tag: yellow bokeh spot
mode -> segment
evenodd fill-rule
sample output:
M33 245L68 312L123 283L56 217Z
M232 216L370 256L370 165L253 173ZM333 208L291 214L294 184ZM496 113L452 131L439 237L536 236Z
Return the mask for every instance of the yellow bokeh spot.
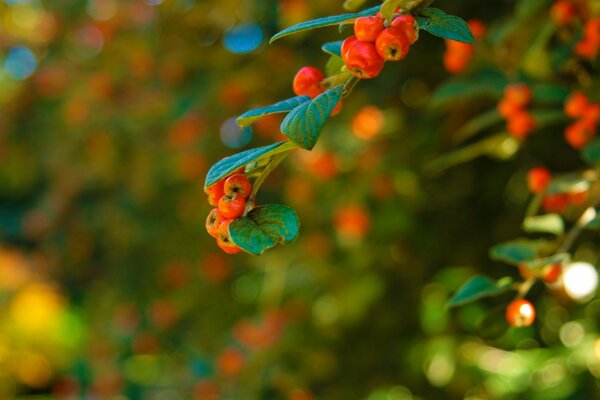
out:
M55 287L51 285L43 283L33 283L28 285L15 296L10 305L10 314L16 328L20 330L24 333L33 334L39 334L43 335L56 326L60 315L64 309L65 305L65 300Z
M20 381L31 387L43 387L47 385L51 379L53 373L51 364L46 357L40 354L32 352L24 352L16 355L15 375Z
M376 136L382 130L385 121L383 112L378 108L374 106L365 106L356 114L351 123L351 127L354 135L360 139L369 140Z

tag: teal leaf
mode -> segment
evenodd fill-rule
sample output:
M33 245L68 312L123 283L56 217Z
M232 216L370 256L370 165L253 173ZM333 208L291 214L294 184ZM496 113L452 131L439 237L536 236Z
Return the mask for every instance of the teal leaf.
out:
M292 149L295 145L289 141L283 141L269 145L252 149L224 158L212 166L207 175L205 181L205 188L207 188L233 172L248 164Z
M381 6L375 6L357 13L335 15L308 21L289 27L277 33L271 38L270 43L282 37L292 34L326 26L351 23L355 20L360 17L374 15L379 11Z
M256 207L250 211L245 217L239 218L232 222L229 228L230 237L234 243L245 251L255 255L259 255L280 243L285 244L291 242L297 237L299 230L299 221L295 212L290 208L286 206L273 204Z
M460 287L451 299L447 303L447 307L454 307L470 303L485 297L497 296L509 290L512 282L511 280L502 279L498 283L487 277L480 275L478 275L473 277Z
M541 240L529 240L520 239L507 242L492 247L490 251L490 257L495 260L505 262L509 264L516 265L533 261L537 258L541 248L549 244L545 241Z
M582 155L584 160L589 164L593 166L600 164L600 139L596 139L582 150Z
M343 90L342 84L326 91L311 101L301 104L289 113L281 124L281 131L284 134L299 146L308 150L312 149L317 142L323 128L331 113L340 100Z
M423 10L422 14L416 18L418 27L436 36L465 43L472 44L474 43L474 38L467 23L462 19L452 15L448 15L443 11L436 8L428 8Z
M562 218L559 214L552 213L543 215L528 217L524 220L523 227L526 232L537 233L550 233L556 235L560 235L564 233L564 222Z
M296 97L287 99L269 106L253 109L241 115L237 118L236 123L241 127L245 127L250 125L260 118L267 115L278 113L282 113L291 111L299 105L311 99L307 96L298 96Z
M343 40L341 41L329 42L322 45L321 49L326 53L330 54L331 55L341 57L341 47L344 41Z

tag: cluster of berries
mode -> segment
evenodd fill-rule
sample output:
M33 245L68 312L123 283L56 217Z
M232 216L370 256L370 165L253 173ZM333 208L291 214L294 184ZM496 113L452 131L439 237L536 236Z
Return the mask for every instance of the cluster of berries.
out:
M235 254L240 252L241 250L232 240L229 233L229 225L236 219L242 216L246 210L247 204L247 199L252 192L252 185L241 169L237 171L232 175L214 184L206 189L209 204L216 207L210 211L206 221L206 228L209 234L217 239L218 246L227 254Z
M531 102L533 97L531 89L525 84L521 83L508 85L504 91L504 96L498 104L497 108L499 113L507 120L507 129L510 134L517 139L524 140L536 127L536 122L532 115L528 112L527 107Z
M326 90L322 83L325 78L325 74L317 68L310 66L304 66L296 74L293 81L293 91L298 96L307 96L312 99L318 96ZM340 101L332 111L331 116L337 115L342 110L342 101Z
M446 50L443 57L443 63L446 70L452 74L458 74L466 70L475 52L475 46L473 45L448 39L445 40ZM467 22L475 40L485 35L486 31L485 24L479 20L471 20Z
M565 139L573 148L580 149L588 145L594 138L597 132L597 126L600 119L600 104L591 102L583 92L574 92L567 99L564 105L564 111L567 116L576 120L565 129Z
M535 308L531 302L525 299L516 299L509 304L506 310L505 316L507 321L511 326L518 327L523 327L530 326L534 322L536 314Z
M557 283L559 279L562 274L562 265L559 263L554 263L545 266L542 268L534 269L530 268L527 264L521 264L518 266L519 272L523 279L527 280L532 279L541 279L546 283L551 285Z
M542 199L542 207L545 212L551 212L564 213L569 205L575 206L579 206L586 202L588 198L588 191L580 191L564 193L545 194ZM538 194L546 192L552 180L552 175L545 167L536 167L529 170L528 175L528 185L531 193Z
M574 50L577 55L583 58L592 60L596 57L600 48L600 18L597 17L588 19L589 13L589 8L578 5L574 0L556 0L552 6L550 11L552 20L557 26L564 27L571 25L579 16L582 20L586 20L584 28L584 37L575 45Z
M393 19L390 25L386 27L386 20L380 15L357 18L354 24L354 35L345 39L341 47L341 55L345 65L352 74L361 79L371 79L379 75L383 69L385 61L398 61L406 57L412 44L418 39L418 32L415 19L410 15L401 15Z

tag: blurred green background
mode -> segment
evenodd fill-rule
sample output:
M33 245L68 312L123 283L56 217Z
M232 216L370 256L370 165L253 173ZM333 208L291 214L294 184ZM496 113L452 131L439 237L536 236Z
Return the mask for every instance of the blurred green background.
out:
M437 0L436 6L465 19L479 18L493 29L488 49L498 56L496 65L479 69L485 78L475 98L462 96L467 90L441 95L436 89L450 77L441 63L445 42L424 33L404 62L387 66L379 79L362 82L344 104L343 112L328 123L320 144L311 152L298 150L267 180L258 202L281 202L297 209L302 225L300 239L260 257L224 255L203 228L209 208L203 190L204 175L214 162L241 149L280 140L278 117L261 119L252 132L237 129L233 118L250 108L292 96L291 79L302 65L324 66L329 57L319 50L323 42L344 38L334 28L286 38L268 46L268 37L284 27L316 17L344 12L340 0L0 0L0 399L286 399L290 400L339 399L398 400L423 399L600 399L599 299L578 306L537 289L539 323L486 341L478 321L494 312L497 301L482 302L450 313L443 306L451 293L478 270L496 277L519 274L514 269L488 260L488 248L518 235L528 196L525 184L525 170L540 161L560 171L581 167L577 153L566 148L559 128L535 136L522 153L513 141L503 141L485 156L449 169L431 161L456 147L455 131L473 116L496 105L506 82L513 79L532 36L547 17L550 1ZM580 250L598 259L598 234L587 234ZM476 56L475 65L487 64Z

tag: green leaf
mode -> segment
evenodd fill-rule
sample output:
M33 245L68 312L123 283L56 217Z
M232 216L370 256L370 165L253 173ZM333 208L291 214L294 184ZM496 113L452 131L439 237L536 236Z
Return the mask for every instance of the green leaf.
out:
M528 232L549 233L556 235L560 235L564 233L564 222L560 215L552 213L538 216L534 216L526 218L523 224L524 230Z
M231 238L234 243L245 251L255 255L259 255L280 243L284 244L292 241L297 237L299 230L299 221L295 212L291 208L281 205L272 204L257 207L252 210L244 217L237 219L230 224L229 231Z
M584 160L590 165L594 166L600 163L600 139L596 139L582 150L582 155Z
M512 281L504 279L498 282L498 283L487 277L480 275L478 275L473 277L459 288L452 298L447 302L447 307L454 307L473 302L484 297L489 297L501 294L509 290Z
M341 47L344 41L342 40L340 41L330 42L323 44L321 48L324 52L329 54L335 56L341 57Z
M309 96L299 96L287 99L269 106L253 109L241 115L237 118L236 123L241 127L245 127L250 125L260 118L267 115L278 113L282 113L291 111L299 105L310 100Z
M383 18L389 22L391 22L394 12L395 9L400 6L400 4L405 0L385 0L382 5L381 8L381 13Z
M509 264L516 265L529 262L536 259L541 248L547 245L548 242L541 240L529 240L520 239L507 242L492 247L490 251L490 257L495 260L505 262Z
M326 26L351 23L359 17L374 15L380 10L380 5L356 13L344 14L326 17L304 22L287 28L277 33L271 38L270 43L271 43L280 38L288 35Z
M508 82L504 74L494 69L485 68L467 77L460 76L452 78L438 88L434 93L431 99L430 107L456 106L457 101L479 97L485 97L495 101L502 96L504 89Z
M474 38L467 23L459 17L448 15L443 11L436 8L428 8L423 10L422 14L416 18L418 27L436 36L461 42L470 44L474 44Z
M339 74L342 70L342 69L345 65L344 62L341 57L335 56L331 56L327 62L325 68L325 72L328 77Z
M214 164L208 172L205 181L205 188L210 186L219 181L223 178L240 168L248 164L293 149L295 146L291 141L283 141L266 146L247 150L225 158Z
M574 193L583 192L589 190L592 182L588 179L577 176L560 176L562 177L557 177L552 180L546 192L547 194L568 193Z
M558 253L548 257L539 258L529 262L524 263L529 270L540 270L545 267L552 264L561 264L563 265L569 263L571 259L570 253Z
M317 142L323 128L331 113L340 100L343 90L343 86L341 85L326 91L311 101L301 104L289 113L281 124L281 131L289 138L299 146L308 150L312 149Z

